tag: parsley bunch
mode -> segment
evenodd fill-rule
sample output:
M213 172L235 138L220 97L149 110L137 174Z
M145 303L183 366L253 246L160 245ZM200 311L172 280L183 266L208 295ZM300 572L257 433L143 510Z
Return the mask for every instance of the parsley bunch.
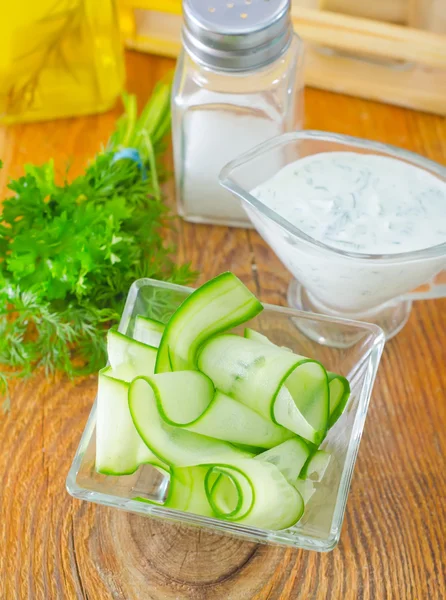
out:
M84 174L72 181L56 185L53 161L41 166L25 165L25 175L8 186L14 195L4 201L0 226L0 380L5 388L10 377L25 377L42 366L49 375L60 369L70 376L93 373L105 364L105 329L119 320L128 289L136 278L149 277L185 284L191 282L195 276L188 265L176 265L172 257L176 249L164 242L163 231L171 222L161 194L158 159L164 150L163 140L170 127L170 86L162 82L157 88L138 119L135 96L124 97L125 110L106 148L87 168ZM160 302L159 312L170 310Z

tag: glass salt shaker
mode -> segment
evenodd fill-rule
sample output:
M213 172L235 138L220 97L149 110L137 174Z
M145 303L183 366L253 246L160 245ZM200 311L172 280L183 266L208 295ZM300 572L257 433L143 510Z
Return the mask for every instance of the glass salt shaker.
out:
M175 76L172 107L174 155L179 213L188 221L236 226L250 226L250 221L237 199L219 185L218 176L223 166L231 160L269 138L301 127L302 109L302 80L303 44L293 30L290 12L290 0L183 0L183 51L178 62Z

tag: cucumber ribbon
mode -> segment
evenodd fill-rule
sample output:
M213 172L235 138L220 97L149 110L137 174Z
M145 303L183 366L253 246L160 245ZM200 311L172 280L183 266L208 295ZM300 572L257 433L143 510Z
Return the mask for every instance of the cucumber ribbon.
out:
M262 305L232 273L224 273L192 293L175 312L167 325L138 314L133 323L133 339L113 329L107 335L109 366L100 372L97 405L96 444L96 469L106 475L127 475L135 472L141 464L150 464L170 478L167 498L162 502L140 497L135 499L169 508L273 530L286 528L296 524L330 464L330 454L317 448L344 409L350 393L349 382L339 374L328 372L319 362L275 345L265 336L248 328L243 337L226 332L256 316L263 310Z

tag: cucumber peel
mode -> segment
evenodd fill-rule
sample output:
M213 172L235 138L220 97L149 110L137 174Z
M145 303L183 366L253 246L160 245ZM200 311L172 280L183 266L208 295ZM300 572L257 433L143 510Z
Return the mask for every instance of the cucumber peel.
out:
M147 446L159 459L172 466L187 467L210 463L223 462L234 460L252 455L237 448L228 443L202 435L168 424L160 415L156 392L152 385L150 378L138 377L130 385L128 393L128 401L131 416L137 431Z
M266 336L248 328L243 337L226 332L259 314L263 306L232 273L224 273L192 293L178 309L166 325L142 315L135 317L132 339L112 329L108 334L107 342L110 366L100 372L97 404L96 469L103 474L124 475L134 473L141 464L149 463L169 477L168 493L164 502L138 497L137 500L166 508L273 530L291 527L299 520L318 483L324 476L330 462L330 455L318 448L327 431L340 416L348 400L350 389L348 381L340 375L326 371L318 361L295 354L288 348L275 346Z
M138 497L133 499L150 504L172 509L188 512L208 517L215 516L206 496L204 482L208 469L207 467L197 466L196 467L176 468L171 468L170 479L168 493L166 500L162 503L144 498Z
M225 464L218 464L211 467L206 475L205 482L206 493L210 504L214 512L219 518L269 529L284 529L293 525L301 518L304 510L304 503L301 495L286 479L272 463L255 460L248 460L244 459Z
M141 464L151 464L158 467L167 468L165 464L146 446L135 428L128 409L128 396L129 384L113 377L113 371L110 366L99 372L99 380L97 402L96 440L96 468L98 472L108 475L128 475L134 473Z
M311 453L310 449L304 441L298 437L294 437L275 447L256 456L255 459L273 464L282 473L289 483L294 484L298 478Z
M306 507L316 490L314 483L310 480L306 480L298 478L293 484L293 486L301 495Z
M158 349L165 327L165 325L159 321L148 318L141 315L136 315L133 338L138 341Z
M328 371L327 373L329 389L329 412L328 425L327 429L331 428L339 418L343 412L350 396L351 391L349 382L346 378L338 374ZM246 328L244 332L244 337L262 343L276 346L270 341L268 337L250 328ZM281 351L292 352L290 348L280 347ZM306 435L302 434L305 438L314 443L319 443L312 439ZM283 398L281 405L286 404ZM303 424L304 429L307 427Z
M114 371L120 369L120 378L130 381L140 375L149 375L153 373L155 365L157 353L156 348L147 345L131 338L111 328L107 335L107 351L110 364Z
M328 427L331 428L336 422L342 414L345 408L351 393L349 381L345 377L331 372L327 372L328 377L330 394L330 413Z
M254 317L263 310L263 306L257 299L233 273L227 272L211 280L193 292L176 311L165 328L160 344L157 357L155 371L157 373L181 370L196 369L196 354L201 344L214 335L232 328Z
M134 473L142 464L151 464L157 467L168 468L163 462L153 454L140 437L134 426L128 407L128 400L129 382L139 375L153 373L156 359L156 349L141 343L112 329L107 333L107 347L110 365L99 372L98 385L96 426L96 468L99 473L110 475L126 475Z
M295 433L307 438L308 432L302 430L301 424L302 418L310 425L309 429L313 434L310 440L316 443L320 442L325 435L328 422L329 398L328 381L325 369L319 362L284 351L271 344L266 344L231 334L213 336L203 345L198 358L198 368L211 378L217 388L270 420L286 427ZM280 403L276 411L277 399ZM282 409L285 401L287 409ZM298 413L299 419L295 418Z
M331 455L323 450L318 450L311 454L303 467L299 477L302 479L308 479L314 482L321 482L331 462Z
M220 440L261 448L271 448L292 437L292 433L264 418L244 405L216 390L211 380L205 375L197 371L178 371L171 373L161 373L148 378L155 397L158 413L166 424Z

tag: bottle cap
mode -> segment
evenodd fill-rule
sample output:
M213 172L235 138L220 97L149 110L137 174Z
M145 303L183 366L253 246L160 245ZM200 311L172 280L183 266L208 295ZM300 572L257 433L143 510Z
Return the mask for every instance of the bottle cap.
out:
M195 61L205 66L228 71L246 71L260 68L277 60L288 48L292 40L293 34L290 11L290 0L183 0L184 23L183 28L183 45Z

